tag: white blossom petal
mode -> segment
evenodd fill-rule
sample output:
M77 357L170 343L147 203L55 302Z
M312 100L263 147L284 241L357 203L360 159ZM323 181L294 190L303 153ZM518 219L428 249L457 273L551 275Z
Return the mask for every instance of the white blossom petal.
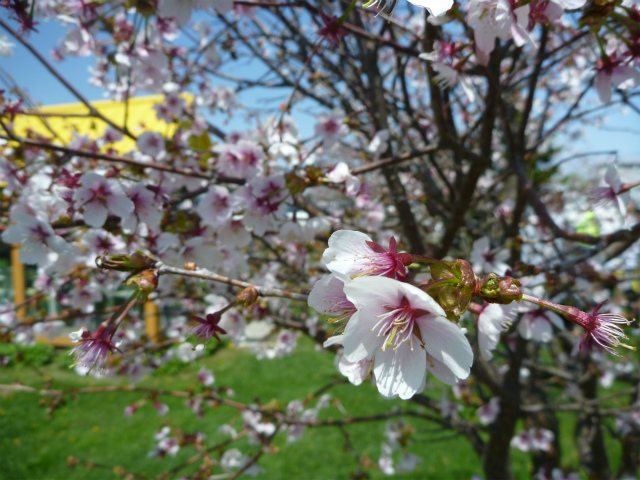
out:
M422 317L417 320L420 327L421 335L427 352L436 359L444 363L458 378L463 379L468 377L473 359L473 353L468 341L460 328L456 325L442 317L434 316Z
M388 348L375 354L374 373L378 390L384 397L393 398L397 395L402 399L408 399L418 392L424 381L426 374L426 355L423 349L416 345L412 350L408 345L404 344L395 350Z

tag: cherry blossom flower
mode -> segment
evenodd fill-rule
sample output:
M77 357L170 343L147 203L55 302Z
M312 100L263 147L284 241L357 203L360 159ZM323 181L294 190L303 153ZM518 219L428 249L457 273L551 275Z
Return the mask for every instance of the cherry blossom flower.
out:
M268 227L272 226L276 221L284 217L286 210L286 206L284 201L288 193L285 180L282 176L272 175L267 177L257 177L249 182L248 184L239 195L244 205L244 214L243 221L246 227L253 229L254 233L260 236L264 234Z
M539 312L543 311L556 316L551 318L561 318L555 312L563 316L568 320L581 326L585 331L579 347L586 345L590 347L597 345L602 348L615 355L619 355L615 350L616 347L621 346L636 351L635 347L624 344L619 340L627 338L619 325L631 323L626 318L618 314L604 314L598 313L600 309L606 300L597 305L592 314L587 313L573 307L558 304L528 295L523 295L522 299L526 301L542 307L532 312ZM548 326L548 332L544 334L550 336L552 327ZM539 317L542 313L535 313L535 317Z
M93 313L95 309L95 304L101 301L103 297L97 284L90 282L81 287L73 289L61 303L63 304L79 310L84 313Z
M367 359L362 360L358 362L350 362L341 351L336 357L337 367L340 373L348 379L350 383L356 386L360 385L367 377L372 367L372 361Z
M519 312L525 312L518 324L518 332L524 339L539 342L549 342L553 336L553 325L560 330L564 330L564 323L561 317L556 313L556 309L549 309L546 305L556 306L557 304L538 298L544 296L544 288L541 286L537 286L532 289L536 293L536 297L531 297L527 295L522 296L524 300L529 301L537 306L521 303L518 307ZM530 298L536 299L534 301L528 300Z
M297 345L297 341L298 337L297 334L289 330L284 329L279 332L274 348L267 354L268 358L280 358L291 355L294 352Z
M237 105L237 96L235 90L229 86L219 85L212 87L209 85L203 84L200 89L200 93L196 98L196 103L203 106L208 106L210 111L213 112L217 109L227 113Z
M185 99L179 96L179 92L177 90L173 91L167 91L167 84L164 88L166 95L163 103L155 104L153 107L158 118L168 123L172 123L175 117L179 117L182 113L186 103ZM168 85L175 85L177 89L180 87L171 83ZM138 148L143 151L139 144ZM164 140L162 144L164 151ZM156 156L149 154L152 156Z
M316 136L320 136L322 139L324 149L330 149L339 138L344 136L348 133L348 129L344 122L344 116L340 111L335 111L330 114L324 113L318 116L317 122L314 128Z
M154 438L159 441L170 436L171 431L171 427L168 426L164 426L154 434Z
M229 12L233 7L233 2L228 0L158 0L157 13L159 17L168 18L174 18L178 25L184 25L189 21L193 9L213 7L221 14Z
M180 443L178 439L169 435L170 433L170 427L163 427L155 436L159 442L155 450L148 454L149 457L157 456L162 458L168 455L173 457L177 454L180 449Z
M139 88L155 92L161 92L164 85L170 80L171 76L169 58L163 50L147 44L140 43L132 50L122 51L115 56L116 62L120 64L131 68L131 78L134 84ZM127 45L122 48L129 48Z
M16 192L20 192L28 182L28 177L25 171L15 165L4 157L0 155L0 182L4 182L3 190L8 196ZM0 114L0 116L3 112L4 106L0 103ZM2 95L0 91L0 102L2 100Z
M69 55L78 57L92 55L94 40L92 35L87 29L80 27L66 30L64 37L60 39L57 53L63 57Z
M492 251L490 247L490 241L489 237L485 236L478 239L473 243L472 250L470 254L470 262L473 266L474 271L478 274L483 273L495 273L500 276L504 276L509 267L506 262L509 257L508 250Z
M233 200L228 191L225 187L217 185L210 186L205 196L201 199L196 208L196 211L201 218L203 224L215 227L219 226L231 218L233 204Z
M447 12L453 6L453 0L407 0L412 4L425 9L433 16L437 17ZM392 16L398 4L398 0L371 0L362 6L365 8L372 7L377 8L386 15Z
M384 455L379 458L378 465L381 471L386 475L392 475L396 472L393 466L393 461L392 456Z
M244 455L237 449L233 448L225 451L220 460L221 467L227 470L243 468L248 463L251 461L251 457ZM251 476L255 476L265 471L264 468L255 463L243 471L243 474Z
M333 233L329 239L328 246L323 255L323 259L328 269L340 280L347 283L358 277L374 275L395 278L405 278L407 271L403 260L405 254L398 254L395 238L391 238L388 251L378 244L374 242L365 234L360 232L347 230L340 230Z
M226 331L221 327L219 325L224 309L215 313L207 314L205 318L192 315L192 319L200 323L192 329L188 337L193 336L197 337L206 344L210 341L213 336L219 343L221 340L218 334L226 335Z
M327 275L315 283L309 295L308 301L308 305L313 308L319 313L335 317L332 321L335 322L348 319L356 312L356 308L350 300L346 296L344 292L344 283L336 277L332 275Z
M601 103L608 103L611 101L612 89L617 88L624 89L630 87L634 87L640 84L640 73L631 65L626 63L624 57L619 56L616 51L611 52L610 47L607 55L596 62L596 70L597 72L594 84L599 96Z
M440 413L441 417L446 418L458 418L459 412L463 410L463 406L454 401L451 401L447 392L443 391L441 398L440 405Z
M626 222L627 212L627 206L631 200L630 194L621 181L617 167L615 163L609 164L605 172L604 180L607 185L606 187L598 187L591 189L588 193L589 197L594 201L594 208L602 207L612 202L617 208Z
M427 353L442 363L458 378L468 377L473 356L469 343L459 327L448 321L442 308L428 295L416 287L385 277L365 277L346 284L345 293L358 310L347 323L343 339L344 353L348 361L357 362L366 359L374 359L374 372L378 389L383 396L390 398L398 396L403 399L409 398L422 389L426 380L427 364Z
M180 443L177 438L170 437L160 441L158 445L158 449L156 453L158 457L163 457L166 455L173 457L175 457L180 449Z
M151 131L146 131L139 135L136 141L136 145L140 151L142 153L156 159L160 157L165 151L165 140L161 133Z
M87 225L98 228L103 226L109 213L111 213L121 218L127 218L135 209L134 203L123 193L120 183L114 179L106 179L103 176L93 172L86 172L80 179L81 186L73 194L74 207L77 209L84 207L84 220Z
M623 324L627 325L631 322L623 316L618 314L598 313L601 308L607 300L605 300L595 307L593 313L589 314L572 307L568 307L569 312L565 315L567 319L576 323L585 329L580 345L581 348L585 345L592 347L597 345L612 354L620 357L620 355L614 348L621 346L636 350L620 341L628 339L619 325Z
M133 415L137 410L138 406L135 404L131 404L133 405L129 405L124 409L123 414L125 417L129 417Z
M45 336L50 340L51 340L61 334L65 326L64 322L60 320L52 320L54 321L39 322L34 325L32 330L34 335Z
M488 403L484 405L477 409L477 413L479 418L480 423L484 425L488 425L494 422L498 415L500 411L500 397L492 397Z
M195 347L190 343L186 342L180 344L175 350L175 354L176 358L182 362L187 363L193 362L195 360L201 355L204 347L204 345L200 344Z
M220 260L219 252L214 248L214 235L211 233L205 230L201 236L194 236L183 242L183 248L181 249L179 254L183 261L194 261L199 267L206 268L213 268L216 263Z
M2 240L6 243L12 243L21 244L19 259L22 263L29 264L36 264L43 265L47 260L47 254L50 249L63 257L73 255L75 249L60 236L58 236L50 225L31 215L20 213L12 213L11 218L16 224L8 227L2 234Z
M373 363L372 360L366 359L356 362L349 361L345 356L343 350L339 350L336 356L335 361L336 366L342 375L348 378L350 383L356 386L360 385L368 376ZM326 340L322 345L326 348L335 345L342 345L343 335L336 335Z
M295 442L301 439L305 430L305 422L315 421L318 416L318 408L315 409L311 408L305 409L303 403L299 400L292 400L287 407L286 412L288 416L302 420L298 423L292 423L287 426L287 444Z
M265 158L264 150L254 142L246 140L241 140L234 144L223 144L213 147L213 150L219 154L216 164L216 170L221 174L233 177L249 179L262 171L262 164Z
M561 317L555 313L544 308L537 308L531 310L523 315L518 324L518 332L525 340L533 340L539 342L549 342L553 336L553 332L552 325L560 330L564 330L564 324Z
M169 410L169 407L165 404L158 401L153 401L153 406L156 410L158 414L158 415L163 416L167 414Z
M516 448L524 452L533 451L531 450L547 451L551 448L554 439L554 435L552 431L545 429L540 429L532 428L527 431L522 431L511 439L511 446Z
M250 409L246 409L242 412L243 426L250 431L250 443L255 444L260 444L260 437L268 437L274 434L276 430L275 424L263 420L260 412Z
M158 228L163 215L161 210L159 210L155 195L147 186L142 183L138 183L128 191L127 195L133 203L134 209L129 216L122 219L122 228L128 232L135 232L140 221L143 222L148 226L154 228Z
M83 236L81 242L84 247L86 247L86 254L88 257L87 265L95 266L95 256L107 251L112 254L117 254L126 253L127 246L121 237L112 234L102 229L89 229Z
M226 331L226 334L231 341L236 345L245 339L246 322L243 316L235 308L227 309L218 325ZM207 314L216 312L224 308L229 303L225 297L213 294L205 296L205 301L210 304L205 311Z
M196 211L202 220L203 224L215 227L219 226L223 223L231 218L232 209L233 205L233 201L227 189L218 185L214 185L209 187L206 195L201 199L196 208Z
M250 232L245 227L240 216L234 216L226 221L217 231L216 234L220 243L226 245L232 245L238 248L246 247L250 243L252 238Z
M280 229L280 237L289 241L294 242L307 243L307 239L304 233L303 228L299 222L295 221L289 221L284 223Z
M108 126L105 130L102 138L100 144L105 145L112 144L122 140L123 136L122 132L110 126Z
M531 451L532 441L532 434L528 431L522 431L512 438L511 442L511 446L521 451L526 452Z
M345 162L339 162L326 173L326 178L333 183L345 183L345 191L347 196L352 196L357 195L361 187L361 183L359 179L353 175L351 173L348 166Z
M549 430L540 428L541 429L534 429L530 430L531 434L531 445L532 449L536 450L545 451L549 451L553 444L554 436L553 432Z
M204 385L209 386L213 385L215 378L212 371L204 368L199 370L198 375L198 381Z
M510 316L515 307L513 304L508 305L486 304L478 316L477 322L478 328L478 340L479 348L482 358L488 361L493 358L492 352L496 347L500 339L501 333L508 328L510 321Z
M491 53L495 46L495 37L497 36L502 40L508 40L512 38L517 46L522 46L528 42L535 46L535 43L527 31L529 20L529 4L514 9L515 4L507 0L471 0L469 6L468 23L474 27L474 37L477 50L486 54Z
M367 147L367 151L377 158L387 149L389 143L390 133L386 128L385 130L381 130L376 133Z
M109 354L116 350L121 351L113 344L113 337L117 327L116 321L108 323L104 322L96 330L93 334L84 327L78 331L68 334L71 342L82 342L68 353L74 356L74 363L87 371L89 371L96 366L99 373L105 373Z

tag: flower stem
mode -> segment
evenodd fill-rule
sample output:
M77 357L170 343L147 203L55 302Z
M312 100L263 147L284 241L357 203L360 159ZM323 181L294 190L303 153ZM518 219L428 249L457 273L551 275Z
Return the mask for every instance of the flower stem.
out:
M431 257L420 255L411 255L411 262L423 263L430 264L438 264L444 268L452 274L458 279L460 278L459 273L454 270L447 262Z
M529 295L523 293L522 300L526 301L555 312L565 317L566 317L568 307L561 305Z
M352 11L356 4L358 0L352 0L352 1L348 8L347 9L336 22L337 27L341 27L344 23L346 20L346 18L351 11Z

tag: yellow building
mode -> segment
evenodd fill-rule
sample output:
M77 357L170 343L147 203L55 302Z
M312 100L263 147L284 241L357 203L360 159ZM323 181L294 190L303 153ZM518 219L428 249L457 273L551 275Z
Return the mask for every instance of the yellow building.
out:
M86 106L81 103L72 103L38 107L16 115L13 123L14 133L20 137L27 137L29 132L49 139L58 144L67 145L77 136L87 136L92 139L103 136L108 123L101 119L91 116ZM91 102L91 106L110 121L119 126L125 125L135 137L144 131L156 131L167 137L172 136L177 126L158 119L154 105L164 103L165 95L148 96L131 98L128 102L116 102L108 100ZM20 304L25 301L25 268L18 260L19 245L13 245L11 251L11 267L14 304ZM159 333L159 314L157 306L151 302L146 302L143 309L146 322L146 331L151 339L157 340ZM136 149L134 140L124 135L122 140L107 146L122 155ZM57 337L51 343L66 347L70 342L67 337ZM193 94L180 94L187 104L193 101ZM26 308L22 307L17 310L18 318L25 319ZM50 341L45 337L39 337L37 341Z
M14 131L18 136L23 137L30 131L51 139L55 139L55 143L66 145L77 135L86 135L90 138L94 139L102 136L108 124L99 118L90 117L87 107L81 103L44 106L29 110L27 114L17 114L14 121ZM161 95L148 96L131 98L127 103L108 100L91 102L91 104L101 115L117 125L122 126L126 123L128 129L135 137L144 131L157 131L167 138L173 135L176 125L158 119L154 105L163 103L165 96ZM109 146L121 154L135 149L135 142L130 138L125 136L122 140ZM180 95L189 104L193 99L193 95L184 93Z

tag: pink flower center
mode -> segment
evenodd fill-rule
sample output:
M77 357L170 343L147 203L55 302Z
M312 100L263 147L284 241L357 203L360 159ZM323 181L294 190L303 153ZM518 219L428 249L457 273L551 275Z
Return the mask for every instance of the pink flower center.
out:
M483 252L482 255L483 258L486 263L493 264L495 260L495 258L494 254L490 251L485 251L487 252Z
M31 234L38 239L39 242L45 244L50 235L44 228L42 225L38 224L37 226L31 228Z
M395 351L398 346L407 341L413 351L413 331L416 326L415 318L431 313L424 310L412 308L407 298L403 297L398 306L390 305L384 305L384 308L388 310L388 313L376 316L379 320L372 329L373 333L377 330L377 337L384 336L386 339L382 347L383 352L389 346ZM420 333L418 329L417 334L417 339L420 345L419 337Z

